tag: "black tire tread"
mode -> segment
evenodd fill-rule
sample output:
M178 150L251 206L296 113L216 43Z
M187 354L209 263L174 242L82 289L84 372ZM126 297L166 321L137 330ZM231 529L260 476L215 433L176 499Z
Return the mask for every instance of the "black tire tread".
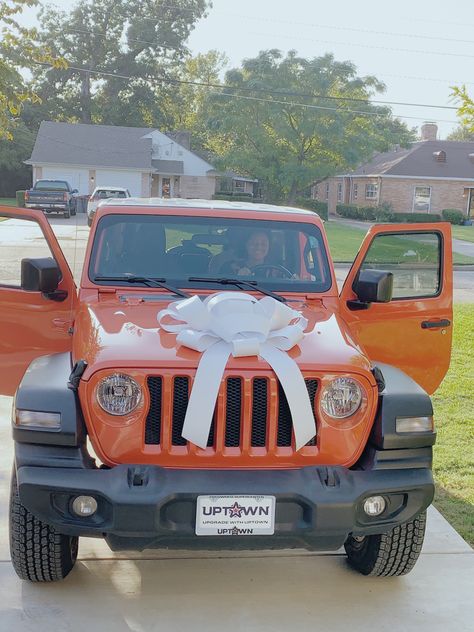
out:
M61 580L67 576L74 566L77 556L78 538L58 533L53 527L41 521L28 511L21 503L19 498L15 474L12 478L10 501L10 548L12 563L16 572L21 579L37 582L49 582Z
M353 545L353 541L349 538L345 545L349 563L362 574L370 576L401 576L410 572L417 561L422 549L426 525L426 512L423 512L412 520L397 526L386 534L367 536L362 549Z

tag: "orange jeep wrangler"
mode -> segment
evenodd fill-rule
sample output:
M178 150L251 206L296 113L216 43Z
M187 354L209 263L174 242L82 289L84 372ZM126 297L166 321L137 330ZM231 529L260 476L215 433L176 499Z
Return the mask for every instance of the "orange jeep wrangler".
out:
M435 441L431 396L447 372L450 360L452 308L452 264L450 228L448 224L380 225L370 228L339 294L322 220L312 212L293 208L224 202L128 199L111 201L100 207L91 228L79 290L47 219L38 211L0 207L0 250L5 258L0 268L0 392L15 395L12 422L15 451L10 508L11 557L18 576L35 582L64 579L76 562L79 536L104 538L113 550L157 548L237 549L298 548L333 551L344 545L350 564L365 575L404 575L414 566L423 544L426 510L433 498L432 447ZM24 245L31 244L33 256L16 261Z

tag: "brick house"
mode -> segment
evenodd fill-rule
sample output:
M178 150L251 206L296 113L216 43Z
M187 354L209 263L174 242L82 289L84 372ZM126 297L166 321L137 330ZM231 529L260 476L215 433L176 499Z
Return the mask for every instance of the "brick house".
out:
M329 213L335 214L337 204L349 204L359 206L376 206L389 202L394 212L415 212L438 213L447 208L462 210L467 216L474 217L474 142L442 141L436 140L437 126L433 123L425 123L421 129L421 140L412 144L409 148L397 147L388 152L378 154L371 160L349 173L331 177L313 187L312 196L319 200L327 200Z

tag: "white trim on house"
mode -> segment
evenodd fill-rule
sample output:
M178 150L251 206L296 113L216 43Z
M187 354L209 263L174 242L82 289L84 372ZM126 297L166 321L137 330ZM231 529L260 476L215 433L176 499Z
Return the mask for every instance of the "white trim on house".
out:
M99 165L75 164L69 164L65 165L60 163L33 162L35 163L28 163L35 167L58 167L66 169L73 168L80 169L103 170L111 170L124 171L128 172L131 171L141 173L153 173L152 169L143 168L115 167L108 166L103 164Z

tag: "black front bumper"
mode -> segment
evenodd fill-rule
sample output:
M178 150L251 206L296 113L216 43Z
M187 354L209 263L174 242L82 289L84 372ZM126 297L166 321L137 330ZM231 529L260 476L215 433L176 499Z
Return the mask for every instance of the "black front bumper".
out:
M288 470L181 470L156 467L119 465L111 469L91 469L21 465L16 469L21 502L36 516L66 534L105 537L112 549L176 548L225 549L305 548L312 550L335 550L341 546L349 534L366 535L387 532L398 524L408 521L428 506L433 498L434 488L431 470L425 468L354 471L341 467L310 467ZM195 536L196 499L200 495L271 495L276 497L275 535L270 536ZM71 504L77 495L93 495L98 503L98 510L93 517L79 518L72 513ZM388 507L379 518L368 518L362 508L363 500L372 495L384 495Z

